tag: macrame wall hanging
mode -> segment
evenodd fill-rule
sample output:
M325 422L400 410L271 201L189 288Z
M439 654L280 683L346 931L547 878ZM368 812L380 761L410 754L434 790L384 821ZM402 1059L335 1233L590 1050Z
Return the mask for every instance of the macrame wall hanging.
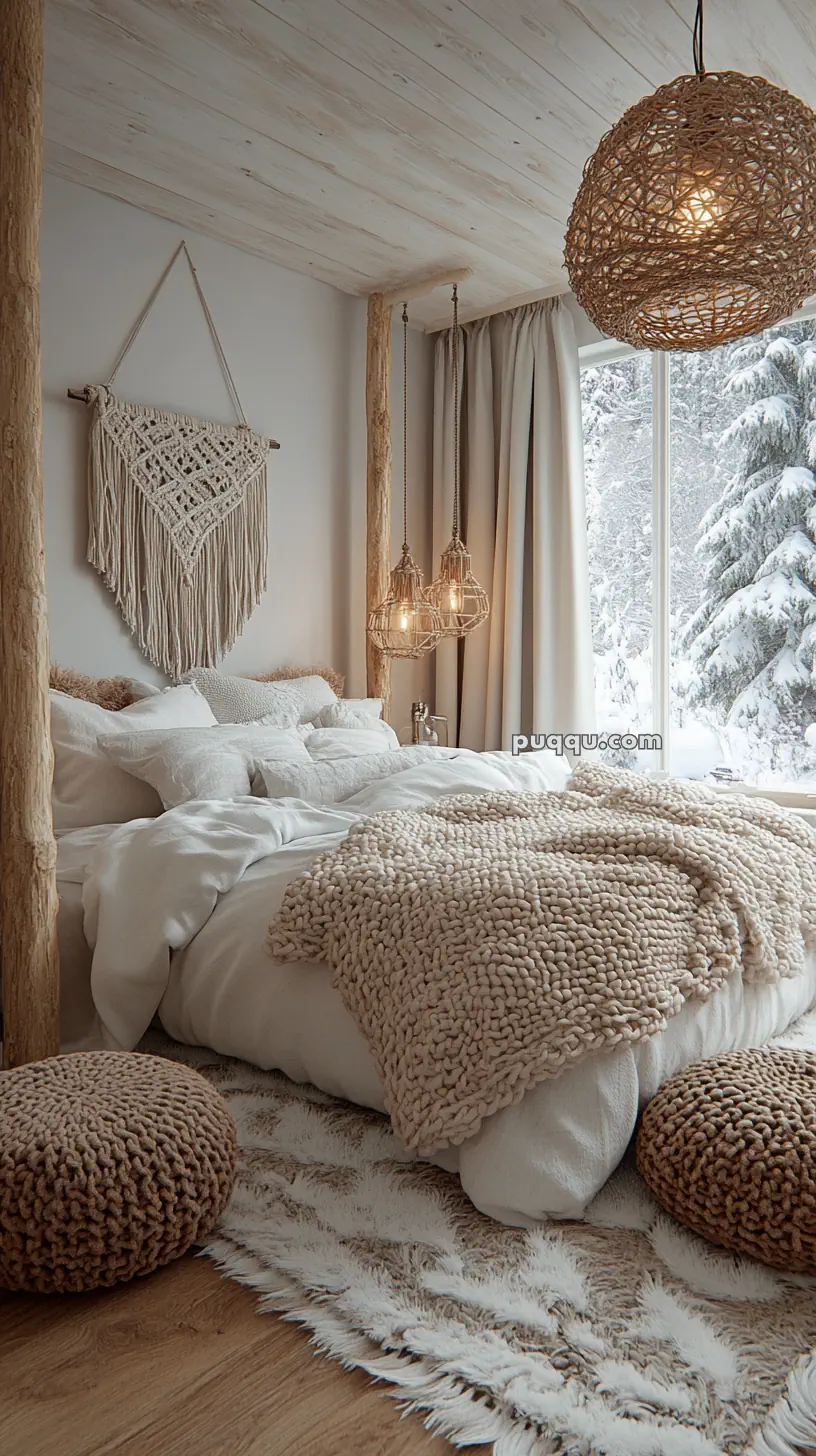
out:
M89 523L88 560L103 577L144 656L175 680L193 666L214 666L230 649L266 589L267 551L266 461L269 449L278 445L250 430L190 254L182 240L123 345L107 383L68 393L85 401L92 412L89 453ZM113 382L178 256L184 252L239 422L231 427L120 400L112 391Z

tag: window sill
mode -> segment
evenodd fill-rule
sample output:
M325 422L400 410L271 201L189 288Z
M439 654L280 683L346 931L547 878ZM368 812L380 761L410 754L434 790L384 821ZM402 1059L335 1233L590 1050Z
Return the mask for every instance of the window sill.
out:
M764 788L738 782L729 784L707 784L715 793L732 794L739 794L767 799L783 807L790 808L816 825L816 792Z

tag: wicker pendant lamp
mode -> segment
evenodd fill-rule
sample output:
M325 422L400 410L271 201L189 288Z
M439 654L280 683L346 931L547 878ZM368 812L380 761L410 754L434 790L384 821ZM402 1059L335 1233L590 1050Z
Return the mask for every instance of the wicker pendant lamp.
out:
M640 348L704 350L771 326L795 311L816 285L816 114L799 99L761 78L730 71L706 73L703 56L703 0L698 0L694 29L694 75L683 75L632 106L606 135L587 164L568 224L564 257L574 293L592 320L604 333Z
M422 572L411 556L408 542L407 503L408 480L407 469L407 304L403 304L403 512L404 536L401 559L391 572L387 597L368 615L367 632L378 648L387 656L393 658L419 658L434 648L439 640L441 625L439 615L423 586Z
M452 538L442 554L439 573L428 589L428 594L441 616L441 636L464 637L488 617L490 608L488 595L473 575L470 555L460 535L459 519L460 505L460 402L459 355L458 289L454 283L452 335L454 390L454 473Z

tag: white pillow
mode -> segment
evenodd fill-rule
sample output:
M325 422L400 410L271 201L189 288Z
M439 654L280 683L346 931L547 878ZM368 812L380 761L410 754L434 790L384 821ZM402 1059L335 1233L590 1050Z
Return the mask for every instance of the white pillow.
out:
M370 727L327 727L314 729L304 741L309 755L313 760L321 761L360 757L400 748L399 741L393 729L381 720L369 719Z
M158 695L162 690L159 686L136 678L129 678L129 686L135 702L148 697L152 697Z
M222 723L263 722L274 726L289 727L310 721L323 706L337 701L336 695L325 679L317 675L271 682L264 682L223 674L214 669L196 668L185 674L184 681L194 683L207 699L217 720Z
M373 782L426 762L435 758L458 757L459 750L433 749L423 746L413 746L393 751L338 761L282 764L266 761L258 765L259 777L269 798L295 797L314 804L327 804L341 802Z
M379 698L370 698L366 699L344 699L325 705L312 719L313 726L327 728L349 726L368 727L370 718L380 722L382 718L383 699Z
M194 686L168 688L118 711L110 711L51 689L50 695L52 740L54 751L54 772L52 802L55 835L94 825L119 823L141 817L154 817L161 812L161 802L154 790L123 772L103 753L98 743L101 737L140 729L210 726L216 721L205 699Z
M228 800L251 794L250 781L260 757L268 763L311 762L297 731L277 728L237 725L217 725L206 729L180 729L169 732L161 730L112 735L101 740L101 748L118 767L153 787L166 810L197 799Z

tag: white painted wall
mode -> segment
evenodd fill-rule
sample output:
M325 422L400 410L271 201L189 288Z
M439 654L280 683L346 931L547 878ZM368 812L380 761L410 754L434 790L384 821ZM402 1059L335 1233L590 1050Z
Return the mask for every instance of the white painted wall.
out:
M224 663L225 670L250 673L289 663L327 662L348 673L347 694L364 695L365 459L365 301L188 230L186 235L251 427L282 442L269 459L269 583L266 595ZM66 389L106 380L122 342L183 233L174 224L72 183L46 175L41 243L41 300L44 430L45 526L52 660L91 673L127 673L157 682L162 677L139 653L106 589L86 561L86 421L84 406L66 399ZM232 407L186 265L180 258L117 379L116 388L124 397L229 423ZM432 341L414 330L410 334L411 464L415 512L428 533L431 466ZM411 700L428 681L428 663L395 665L395 722L404 721ZM393 395L395 426L395 544L401 533L398 489L401 484L401 347L395 318Z

